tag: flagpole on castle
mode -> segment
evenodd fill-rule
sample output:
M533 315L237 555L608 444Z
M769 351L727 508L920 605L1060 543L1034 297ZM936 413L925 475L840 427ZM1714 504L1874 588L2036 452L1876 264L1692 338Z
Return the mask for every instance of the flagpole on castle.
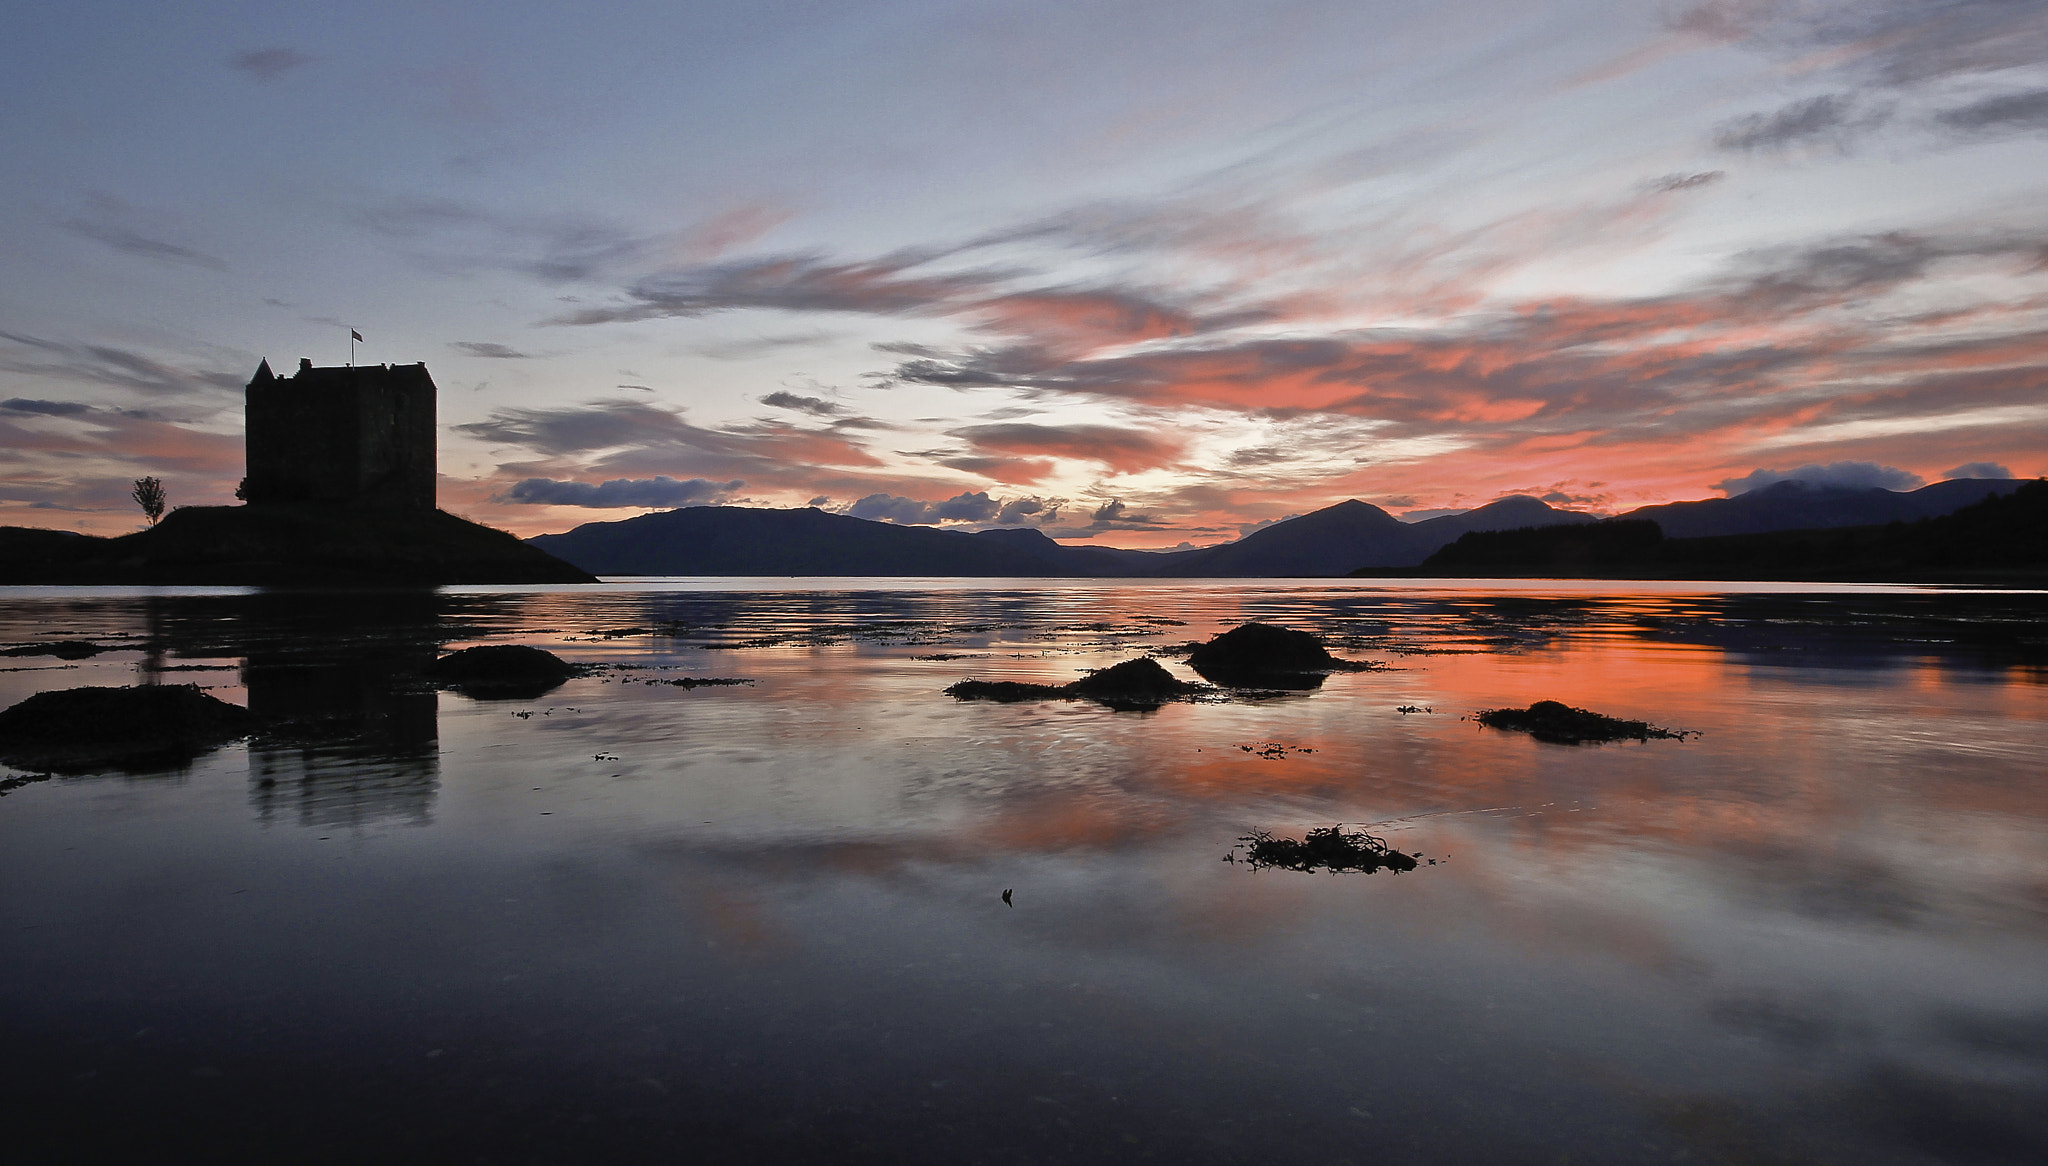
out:
M353 360L355 353L355 344L363 340L359 331L352 328L350 329L351 343L349 365L353 367Z

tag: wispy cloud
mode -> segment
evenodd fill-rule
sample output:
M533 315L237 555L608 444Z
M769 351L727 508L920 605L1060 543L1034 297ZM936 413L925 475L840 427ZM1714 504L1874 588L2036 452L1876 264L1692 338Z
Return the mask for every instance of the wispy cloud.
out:
M1806 68L1830 68L1859 76L1871 84L1898 88L1952 77L2035 65L2048 57L2048 5L2038 0L1812 0L1800 4L1775 0L1706 0L1674 16L1675 27L1729 43L1741 43L1788 56Z
M609 509L622 508L667 508L724 501L745 486L745 481L715 482L700 478L680 481L664 475L646 479L614 479L598 483L528 477L513 484L497 501L528 505L551 505Z
M491 359L532 359L531 354L520 351L500 343L463 341L451 343L450 347L470 356Z
M845 412L844 406L820 398L801 395L784 390L779 390L760 397L761 403L774 407L802 412L821 417L831 417Z
M1071 458L1097 462L1116 472L1131 473L1173 464L1183 454L1183 444L1169 437L1137 430L1103 425L1048 425L1018 422L1007 422L964 427L950 431L950 435L962 438L986 454Z
M1820 144L1846 150L1856 136L1882 123L1888 115L1883 111L1859 111L1851 99L1841 94L1824 94L1790 104L1772 112L1749 115L1726 123L1716 131L1715 142L1723 150L1740 151L1781 150L1796 146Z
M215 405L225 404L222 393L239 391L247 381L248 372L183 369L131 349L107 345L63 342L0 330L0 371L87 385L121 388L157 397L191 396L211 399Z
M2048 90L2034 90L1988 98L1937 114L1937 120L1944 125L1966 131L2034 132L2048 130Z
M33 399L12 398L0 401L0 409L19 413L52 416L76 416L94 411L92 406L79 402L64 402Z
M123 201L104 194L95 194L87 197L85 207L77 214L58 220L56 225L76 235L104 245L119 253L169 264L196 267L216 271L227 271L227 264L218 257L162 237L162 227L151 230L149 220L158 217Z
M262 81L273 81L294 69L313 63L317 59L291 47L268 47L237 52L227 60L230 66Z

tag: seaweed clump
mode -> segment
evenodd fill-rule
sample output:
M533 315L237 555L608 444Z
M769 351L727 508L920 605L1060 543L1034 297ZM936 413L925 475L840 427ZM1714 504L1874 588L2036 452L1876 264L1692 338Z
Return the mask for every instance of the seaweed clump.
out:
M23 769L79 774L111 770L136 772L181 766L216 745L248 735L258 726L258 719L245 708L215 698L194 685L151 685L135 687L86 687L38 693L0 712L0 760Z
M500 644L470 647L436 659L427 672L438 687L450 687L476 699L531 699L545 694L583 671L545 650L523 645Z
M944 691L959 700L984 700L1008 703L1052 699L1089 699L1116 709L1152 709L1196 691L1198 687L1173 676L1153 658L1143 657L1098 670L1079 680L1061 685L1006 681L962 680Z
M1683 740L1697 731L1664 729L1640 720L1620 719L1569 706L1554 700L1542 700L1525 709L1507 708L1483 710L1473 715L1473 719L1486 726L1503 730L1527 732L1540 741L1569 745L1627 740L1670 739Z
M1322 870L1372 873L1384 869L1397 873L1415 870L1418 864L1415 856L1391 848L1383 839L1363 831L1345 833L1341 823L1334 826L1309 830L1301 841L1275 837L1267 831L1255 830L1239 839L1249 845L1245 861L1255 869L1271 867L1307 872Z

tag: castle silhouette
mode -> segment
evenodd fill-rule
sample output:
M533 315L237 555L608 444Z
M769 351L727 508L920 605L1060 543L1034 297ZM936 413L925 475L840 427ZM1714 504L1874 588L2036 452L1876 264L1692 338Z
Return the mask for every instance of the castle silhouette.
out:
M316 504L360 509L432 511L436 508L436 387L424 364L314 367L309 359L301 359L296 375L278 378L264 359L245 390L245 478L238 495L252 505Z

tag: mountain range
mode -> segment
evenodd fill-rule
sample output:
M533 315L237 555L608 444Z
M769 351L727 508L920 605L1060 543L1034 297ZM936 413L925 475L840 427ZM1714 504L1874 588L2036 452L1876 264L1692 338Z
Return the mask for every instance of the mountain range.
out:
M1360 568L1413 567L1466 533L1597 522L1595 515L1555 508L1533 497L1513 496L1461 513L1405 524L1378 507L1354 499L1264 527L1230 543L1184 550L1146 551L1061 544L1035 528L998 528L972 532L870 521L813 509L692 507L579 526L565 533L532 537L529 544L596 575L762 575L1046 577L1250 577L1339 576ZM1782 483L1739 496L1639 508L1619 518L1653 520L1672 538L1868 525L1932 517L2019 487L2017 479L1957 479L1906 492Z
M1667 539L1654 520L1618 519L1570 527L1556 526L1467 534L1408 571L1424 577L1563 577L1962 582L2037 587L2048 564L2048 480L2035 480L2008 492L1997 492L1947 514L1909 521Z

